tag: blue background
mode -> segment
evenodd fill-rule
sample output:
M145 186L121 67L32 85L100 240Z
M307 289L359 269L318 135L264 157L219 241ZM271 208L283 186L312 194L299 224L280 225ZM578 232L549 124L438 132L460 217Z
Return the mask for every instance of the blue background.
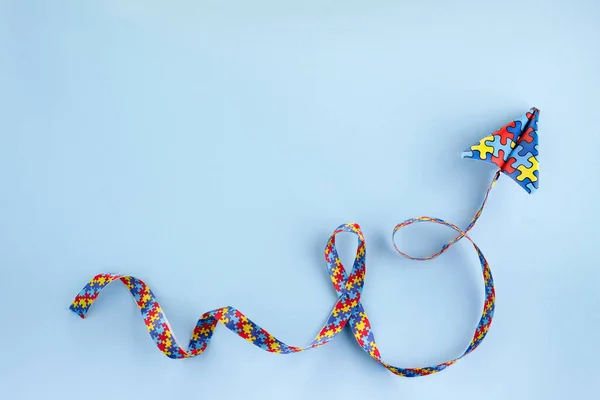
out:
M299 1L14 1L0 1L0 250L2 322L0 332L0 390L11 399L55 398L68 399L260 398L545 399L584 398L600 388L597 359L600 355L597 239L600 130L596 119L600 105L600 4L596 1ZM464 240L434 262L418 263L403 258L394 252L390 238L394 224L414 216L430 214L466 227L495 169L484 164L460 159L460 151L534 106L540 108L540 190L532 196L504 176L493 190L489 204L472 235L489 259L497 287L497 311L488 337L476 351L439 375L410 379L396 377L365 355L347 331L326 347L286 357L264 352L219 326L208 350L200 357L174 362L155 348L128 293L118 283L105 289L85 321L67 310L72 298L94 274L109 271L134 275L146 281L158 297L178 337L185 344L198 317L209 309L232 304L288 344L306 345L319 330L336 298L325 270L323 251L330 233L343 222L360 222L367 239L367 282L362 296L384 359L402 367L428 366L458 356L467 346L483 305L482 280L475 253ZM400 246L414 255L427 255L453 235L445 228L426 225L408 228L399 235ZM342 260L350 263L357 240L350 235L339 237Z

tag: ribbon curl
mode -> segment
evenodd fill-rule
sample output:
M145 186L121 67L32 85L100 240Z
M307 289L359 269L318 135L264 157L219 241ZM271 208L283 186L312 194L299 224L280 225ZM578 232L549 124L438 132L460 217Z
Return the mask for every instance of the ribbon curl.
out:
M168 357L174 359L189 358L202 354L206 349L219 322L239 336L267 352L282 354L295 353L322 346L333 340L348 324L357 343L369 356L396 375L407 377L425 376L438 372L453 364L477 348L487 334L493 317L495 296L492 275L488 264L483 254L476 244L458 227L439 219L424 217L420 217L403 222L396 227L394 232L401 228L414 222L427 221L445 225L460 233L456 238L466 238L471 242L479 257L484 279L486 297L481 318L469 346L461 356L434 366L419 368L400 368L384 362L378 349L368 316L360 301L366 273L366 244L360 225L353 223L341 224L329 238L325 251L325 259L330 278L338 298L325 324L315 338L305 347L290 346L279 340L255 323L234 307L223 307L204 313L197 323L187 348L183 348L176 339L172 329L155 296L147 285L141 280L135 277L109 273L96 275L77 295L69 308L83 319L104 287L113 282L119 280L127 287L140 310L149 333L159 350ZM358 236L358 243L354 263L349 275L344 267L337 252L335 240L336 234L347 231Z

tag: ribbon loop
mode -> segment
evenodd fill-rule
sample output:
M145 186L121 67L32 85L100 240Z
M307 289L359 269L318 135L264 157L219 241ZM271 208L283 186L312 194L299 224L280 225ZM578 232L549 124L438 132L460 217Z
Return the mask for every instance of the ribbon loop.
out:
M364 286L366 249L364 237L359 224L352 223L348 223L339 226L330 237L325 250L325 258L329 274L334 288L339 297L345 294L360 295ZM337 233L348 232L358 235L358 245L355 258L352 269L349 275L346 271L340 259L337 250L335 240Z
M281 341L252 321L234 307L223 307L204 313L195 326L187 350L180 346L169 323L153 293L143 281L135 277L115 274L98 274L79 293L70 306L71 310L83 319L103 288L114 281L119 280L126 286L139 308L149 333L159 350L168 357L174 359L194 357L203 353L208 346L218 322L244 339L268 352L283 354L300 352L321 346L333 340L344 328L348 323L357 342L366 353L376 361L395 374L408 377L428 375L442 370L475 349L481 342L487 333L493 316L495 297L491 272L483 254L467 234L454 225L435 218L420 217L408 220L397 226L402 227L414 222L427 221L449 226L471 242L478 254L482 267L486 293L486 299L483 312L472 340L466 351L458 358L428 368L403 368L395 367L383 361L377 347L367 314L360 301L366 273L366 244L360 225L351 223L340 225L330 237L325 248L325 259L330 278L338 298L323 327L307 347L290 346ZM348 274L340 259L335 243L336 235L343 232L354 233L358 238L358 244L352 268Z
M487 189L483 200L479 208L467 227L464 231L459 228L455 225L440 219L425 216L409 219L396 225L393 230L392 237L393 248L401 255L409 259L419 261L426 261L436 258L445 252L454 244L467 235L467 234L474 226L480 217L487 202L491 189L493 188L500 176L501 171L499 169L495 174L490 184ZM425 257L417 257L411 256L399 249L396 243L395 238L396 233L402 228L417 222L431 222L436 223L450 227L460 234L442 246L442 248L437 252Z
M490 267L482 252L465 231L453 224L437 218L425 217L417 217L405 221L397 225L398 229L416 222L431 222L449 227L460 233L457 237L468 239L477 253L481 265L485 290L485 300L481 316L473 337L468 347L459 357L430 367L408 368L396 367L383 361L377 346L366 311L360 302L353 312L349 324L357 342L367 354L394 374L406 377L424 376L439 372L458 361L479 346L489 330L493 318L495 303L495 291ZM428 257L429 260L435 257ZM415 259L409 256L407 258Z

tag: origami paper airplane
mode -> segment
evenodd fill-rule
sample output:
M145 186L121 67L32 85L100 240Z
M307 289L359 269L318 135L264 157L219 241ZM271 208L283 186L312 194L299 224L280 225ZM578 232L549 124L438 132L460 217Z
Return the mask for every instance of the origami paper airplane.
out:
M512 121L483 139L462 153L462 157L490 162L498 166L502 172L509 176L531 195L538 189L539 172L538 153L538 121L540 110L532 108L520 118Z

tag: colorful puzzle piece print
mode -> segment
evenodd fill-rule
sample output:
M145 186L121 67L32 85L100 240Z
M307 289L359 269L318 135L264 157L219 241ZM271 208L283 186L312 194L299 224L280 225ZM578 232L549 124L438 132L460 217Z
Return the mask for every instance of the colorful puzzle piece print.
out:
M360 301L366 272L365 260L366 246L362 232L357 224L345 224L338 227L329 240L325 250L325 258L332 283L338 295L338 299L321 330L309 345L305 347L290 346L279 340L250 320L238 310L232 307L224 307L204 313L194 328L187 349L179 345L160 306L150 288L142 281L134 277L114 274L100 274L93 278L74 299L69 309L84 319L102 289L114 281L121 281L129 291L139 308L148 331L157 348L166 356L173 359L190 358L201 354L206 350L216 328L219 323L249 342L268 352L283 354L295 353L322 346L332 340L348 325L360 347L372 358L396 375L410 377L429 375L441 371L469 353L481 343L491 323L490 301L494 292L489 266L477 246L473 243L481 263L484 279L486 298L481 319L468 349L456 359L426 368L399 368L382 361L366 311ZM339 259L335 244L335 235L341 232L348 232L356 234L359 240L353 267L349 274ZM456 226L439 219L429 219L425 217L408 222L428 221L445 225L462 233Z
M462 154L462 158L474 159L489 162L497 165L502 172L510 177L530 194L538 190L539 170L538 158L539 154L537 129L540 110L532 107L529 112L502 127L491 135L482 139L476 144L465 150Z

